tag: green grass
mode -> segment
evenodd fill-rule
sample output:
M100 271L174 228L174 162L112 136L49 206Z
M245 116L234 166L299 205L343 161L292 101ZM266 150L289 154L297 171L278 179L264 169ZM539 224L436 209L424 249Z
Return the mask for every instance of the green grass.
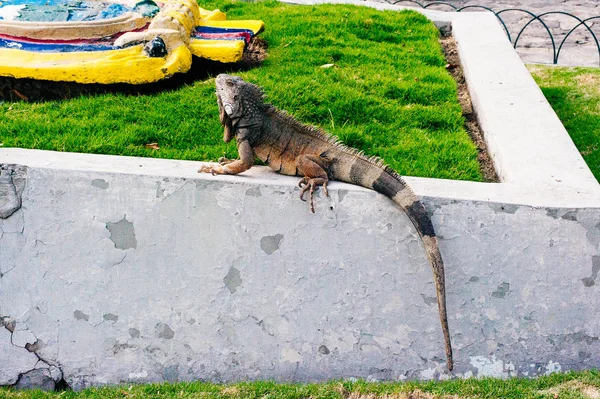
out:
M548 399L552 398L571 399L590 399L600 395L600 372L596 370L582 372L560 373L534 379L521 379L515 378L504 380L487 378L483 379L458 379L449 381L435 382L382 383L350 382L333 382L318 384L279 384L271 382L259 382L222 385L198 382L185 383L134 385L87 389L79 392L67 391L60 392L20 391L0 388L0 399L24 399L61 398L68 399L125 398L129 399L140 398L160 399L166 398L276 399L299 399L304 398L323 399L426 399L450 397L459 398Z
M561 120L575 144L598 181L600 182L600 69L596 68L553 67L549 66L530 65L529 69L538 84L549 102Z
M289 6L270 1L259 3L215 1L201 4L206 9L219 8L227 13L229 19L264 19L267 29L262 35L269 43L269 57L262 67L239 74L264 88L272 104L291 113L303 122L320 126L339 137L347 144L383 158L401 174L418 176L481 181L477 152L465 131L455 83L444 67L446 63L437 40L438 32L433 24L415 12L381 12L361 7L324 5L315 7ZM115 94L88 96L70 100L39 103L0 103L0 142L5 147L18 147L65 151L200 160L216 160L219 156L236 157L235 144L223 144L214 91L214 79L208 79L168 92L151 95L130 96ZM157 151L143 146L156 141L160 147ZM336 65L330 68L320 68L329 62Z

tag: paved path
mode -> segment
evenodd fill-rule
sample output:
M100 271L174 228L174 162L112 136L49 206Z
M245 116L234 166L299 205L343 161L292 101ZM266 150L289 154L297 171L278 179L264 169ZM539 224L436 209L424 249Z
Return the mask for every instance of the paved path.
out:
M458 8L473 5L478 5L488 7L497 12L504 9L515 8L525 9L537 15L551 11L561 11L573 14L581 19L600 16L600 0L466 0L445 0ZM560 53L558 64L563 65L581 65L598 67L600 63L600 55L593 36L581 25L577 30L570 35ZM518 43L517 51L525 62L538 63L553 63L552 43L547 32L540 23L535 21L524 32ZM565 35L579 23L573 18L563 15L547 15L542 18L554 36L557 50ZM507 26L514 42L518 33L532 17L525 13L516 11L507 11L500 14ZM600 18L587 22L600 42ZM379 0L394 4L419 7L410 1L387 0ZM453 10L448 5L433 5L428 9L445 10ZM425 5L435 2L430 0L418 0L421 4Z

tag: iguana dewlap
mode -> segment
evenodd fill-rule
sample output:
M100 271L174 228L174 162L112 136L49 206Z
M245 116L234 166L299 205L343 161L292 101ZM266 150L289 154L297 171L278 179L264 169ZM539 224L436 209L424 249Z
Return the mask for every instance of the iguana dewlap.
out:
M453 368L452 353L446 309L444 266L431 220L422 204L400 176L376 157L367 157L360 152L341 144L336 137L329 135L320 129L302 124L289 115L264 102L264 94L259 87L244 81L239 77L222 74L216 77L216 90L220 120L224 128L224 141L228 142L236 138L240 159L232 161L224 159L219 159L219 165L202 167L199 171L216 174L238 174L252 167L256 157L281 174L303 176L299 184L302 188L300 198L309 189L311 211L314 212L313 193L316 187L323 186L326 196L328 180L337 180L373 189L389 197L402 208L414 225L422 240L433 271L441 323L446 346L447 364L449 371Z

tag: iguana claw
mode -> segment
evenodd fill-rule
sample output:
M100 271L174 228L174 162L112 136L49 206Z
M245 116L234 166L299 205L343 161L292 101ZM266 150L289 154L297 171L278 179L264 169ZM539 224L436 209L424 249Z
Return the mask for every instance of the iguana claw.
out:
M216 171L214 167L206 165L203 165L198 171L198 173L212 173L210 174L214 176L216 175Z
M309 178L307 177L302 178L299 182L298 185L301 189L303 186L303 184L307 184L309 180ZM302 198L302 193L301 195L301 199L304 201Z
M321 178L312 178L304 177L299 181L298 186L302 189L300 193L300 198L302 201L306 201L303 196L306 191L309 191L310 195L310 208L312 213L315 213L314 204L314 192L315 188L322 184L324 193L328 198L329 194L327 188L327 181L323 182Z

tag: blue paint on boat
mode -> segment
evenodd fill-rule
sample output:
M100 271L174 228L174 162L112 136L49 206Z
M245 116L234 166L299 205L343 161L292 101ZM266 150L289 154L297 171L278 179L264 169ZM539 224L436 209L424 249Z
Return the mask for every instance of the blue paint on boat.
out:
M0 48L9 48L22 50L26 51L48 53L65 52L79 52L102 51L117 50L120 48L113 45L108 41L102 41L95 43L84 42L78 43L57 43L53 42L41 43L32 43L27 41L23 41L11 38L0 38ZM244 33L253 36L253 32L249 29L229 28L224 28L201 26L195 28L191 36L199 39L210 40L214 39L223 40L244 40L244 36L233 36L237 33ZM203 37L203 35L220 35L217 37ZM227 34L232 34L232 37L227 37Z
M67 0L2 0L0 3L0 20L3 15L10 20L36 22L54 22L77 21L93 21L114 18L122 15L127 12L133 9L123 4L91 1ZM3 13L2 9L14 9L19 6L18 12L14 13Z
M26 51L43 53L72 52L85 52L119 50L120 48L113 45L109 38L95 42L84 41L78 42L64 43L51 41L45 42L33 42L8 36L0 37L0 49L8 48ZM249 29L235 28L227 28L203 26L197 26L192 33L192 37L204 40L244 40L249 36L254 36L253 31ZM102 15L108 18L123 12L124 8L119 4L111 3L110 6L105 8ZM74 9L73 16L76 20L87 20L86 12ZM53 0L31 0L39 5L44 2L48 3ZM144 3L151 6L152 0L143 0ZM22 2L25 0L10 0L13 3ZM7 4L4 1L2 5Z
M198 33L216 34L235 33L248 33L254 35L253 31L249 29L235 28L209 27L211 26L199 26L195 27L194 31Z
M54 43L31 43L5 39L0 39L0 48L9 48L27 51L47 53L50 52L78 52L101 51L116 50L117 47L103 43L68 44Z
M154 1L150 0L143 0L135 4L133 11L140 13L143 17L147 18L151 18L155 16L160 10L158 6Z
M86 6L85 4L79 3L78 7L69 8L69 14L68 21L89 21L113 18L118 17L131 9L120 4L112 3L111 4L101 3L106 7L101 8L95 7L91 8Z

